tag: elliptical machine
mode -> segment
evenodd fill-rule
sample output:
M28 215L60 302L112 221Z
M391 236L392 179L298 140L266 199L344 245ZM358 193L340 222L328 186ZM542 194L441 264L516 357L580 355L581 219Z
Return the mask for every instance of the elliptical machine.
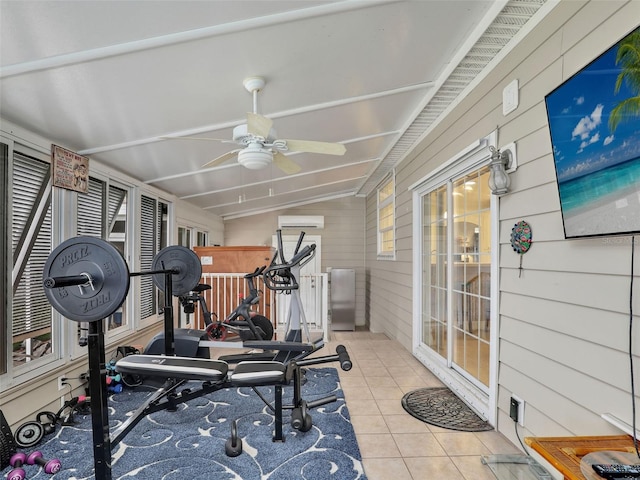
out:
M301 276L301 269L316 255L316 245L312 244L301 247L305 234L304 230L300 234L293 255L289 260L285 260L281 230L276 230L278 249L269 267L264 270L263 276L264 282L267 288L281 294L290 295L290 300L285 327L285 342L298 343L305 343L314 345L314 350L323 347L323 337L313 339L311 335L306 318L299 289L299 280ZM299 359L312 353L312 350L302 356L291 351L283 351L275 358L279 361L287 361L294 357ZM280 263L276 262L279 257Z

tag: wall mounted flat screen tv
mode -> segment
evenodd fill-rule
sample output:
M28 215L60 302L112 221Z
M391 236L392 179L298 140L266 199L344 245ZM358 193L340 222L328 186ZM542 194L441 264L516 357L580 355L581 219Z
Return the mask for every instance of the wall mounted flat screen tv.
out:
M631 234L640 232L640 26L621 40L546 96L545 100L565 234L566 238Z

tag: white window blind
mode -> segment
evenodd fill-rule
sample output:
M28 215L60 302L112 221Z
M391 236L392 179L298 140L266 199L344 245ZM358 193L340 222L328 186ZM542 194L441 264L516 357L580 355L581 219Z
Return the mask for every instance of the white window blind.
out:
M154 256L156 252L156 199L141 195L141 226L140 249L140 265L141 271L146 271L151 270ZM141 302L141 318L145 318L157 313L156 305L154 300L155 296L155 290L152 276L145 275L140 277L141 290L140 294Z
M12 249L14 264L20 256L25 259L19 266L19 274L13 286L12 309L13 333L14 337L51 327L51 307L45 296L42 284L43 269L51 250L52 236L51 203L50 192L46 188L50 178L50 167L48 163L15 152L14 157L12 180ZM19 255L24 250L26 255Z

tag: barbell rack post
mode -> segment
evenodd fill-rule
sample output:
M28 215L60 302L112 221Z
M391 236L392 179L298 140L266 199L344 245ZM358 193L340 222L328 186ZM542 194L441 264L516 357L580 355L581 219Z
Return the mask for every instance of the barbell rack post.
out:
M108 411L108 399L106 377L106 366L104 332L103 321L89 323L88 348L89 372L89 385L91 397L91 413L95 479L112 480L111 463L111 450Z
M176 269L162 269L140 272L131 272L129 276L155 275L164 274L164 303L163 307L164 319L164 353L168 356L175 356L175 351L174 318L172 301L173 297L173 280L172 275L181 273Z

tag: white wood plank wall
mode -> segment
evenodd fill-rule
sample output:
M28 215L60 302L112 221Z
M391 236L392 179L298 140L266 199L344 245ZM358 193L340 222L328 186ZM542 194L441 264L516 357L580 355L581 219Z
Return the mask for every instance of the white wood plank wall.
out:
M366 250L367 254L367 313L372 330L386 333L410 350L412 334L412 207L409 186L468 145L498 128L500 146L517 141L519 168L512 177L512 192L500 199L500 320L498 391L498 428L518 445L508 411L510 394L515 393L526 401L525 425L520 436L622 434L599 416L610 411L631 423L631 405L628 355L629 298L631 239L564 240L544 99L545 95L640 24L640 1L588 1L560 1L550 14L509 54L422 140L412 154L397 166L396 189L397 261L376 261L376 201L374 193L367 198ZM524 272L519 278L519 258L508 244L512 224L525 218L533 227L533 246L523 259ZM506 117L502 113L502 89L515 78L520 82L520 106ZM640 335L636 327L634 356L640 361ZM635 287L634 312L640 312L640 291ZM640 253L636 257L636 285L640 283Z

